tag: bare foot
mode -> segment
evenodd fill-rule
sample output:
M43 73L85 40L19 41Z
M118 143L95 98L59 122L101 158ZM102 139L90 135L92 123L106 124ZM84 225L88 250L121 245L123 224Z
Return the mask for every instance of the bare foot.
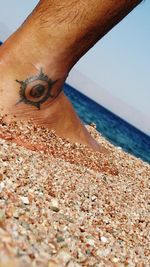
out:
M63 56L59 55L62 59L55 55L55 50L48 62L43 55L43 45L39 51L35 42L35 47L31 46L26 36L26 32L19 31L12 36L0 49L0 71L1 75L0 88L0 110L1 114L8 114L9 121L14 114L17 120L21 120L26 121L32 118L37 125L46 127L55 131L57 135L64 138L68 138L72 142L76 142L88 146L94 150L106 153L106 149L100 146L91 136L79 119L70 102L64 94L62 88L67 75L67 66L62 63ZM44 53L48 56L48 53Z

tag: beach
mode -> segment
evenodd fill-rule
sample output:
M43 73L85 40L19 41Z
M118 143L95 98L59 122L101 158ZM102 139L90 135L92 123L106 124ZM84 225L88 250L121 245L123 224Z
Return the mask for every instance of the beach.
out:
M108 266L120 267L129 266L138 267L149 266L150 258L150 198L150 165L135 157L125 152L119 147L114 146L104 139L96 130L94 125L87 127L93 137L110 152L105 156L97 152L92 152L88 148L78 144L72 144L67 140L60 138L52 131L34 126L32 121L25 125L21 123L12 122L9 126L2 122L2 117L0 123L0 237L0 267L31 267L61 267L66 266L70 267L91 266L95 267Z

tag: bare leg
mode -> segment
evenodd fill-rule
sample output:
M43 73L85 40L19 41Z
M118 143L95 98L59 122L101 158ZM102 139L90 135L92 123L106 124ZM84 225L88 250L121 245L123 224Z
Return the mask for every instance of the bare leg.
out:
M1 75L0 86L0 109L3 114L16 115L18 120L22 119L27 120L32 117L35 123L55 130L57 134L63 137L67 137L72 141L78 142L87 145L96 150L100 149L97 143L91 137L84 127L75 113L72 106L62 91L63 84L71 68L79 59L83 55L102 37L137 5L143 0L89 0L85 1L81 0L41 0L36 8L21 27L4 43L0 49L0 71Z

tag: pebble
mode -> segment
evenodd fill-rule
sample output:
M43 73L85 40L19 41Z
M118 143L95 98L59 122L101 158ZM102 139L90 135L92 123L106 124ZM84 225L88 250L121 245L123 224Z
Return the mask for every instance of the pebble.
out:
M112 261L115 263L118 263L119 261L119 259L115 257L113 259L112 257Z
M60 243L60 242L64 242L65 240L63 237L59 236L57 238L57 242Z
M51 206L57 207L58 209L59 206L58 199L54 198L52 198L51 201Z
M58 260L59 258L61 262L62 261L63 264L67 264L71 259L71 255L67 252L62 250L62 251L59 252L57 256Z
M95 241L92 239L88 239L87 242L87 244L91 245L89 246L94 246L95 245Z
M101 236L101 238L100 239L102 243L107 243L108 241L108 240L105 236Z
M105 249L98 249L96 253L99 257L106 257L110 254L111 250L110 246L109 248Z
M59 212L60 208L59 210L59 206L58 199L54 198L52 198L51 201L51 210L56 211L54 212Z
M57 212L59 212L60 209L58 207L52 206L50 207L52 211Z
M98 198L96 196L92 196L91 199L93 201L94 201Z
M5 186L4 182L1 182L0 185L0 194L2 192L5 187Z
M47 150L37 151L31 151L7 141L0 139L0 164L3 177L0 182L2 190L0 194L0 206L2 221L0 225L0 263L5 259L17 258L18 263L15 267L29 266L41 267L72 267L91 266L95 267L106 266L123 266L127 264L134 267L138 263L142 266L149 266L149 245L148 210L150 165L114 147L95 132L93 133L99 141L103 145L111 152L108 159L81 146L71 144L65 140L58 139L55 134L47 130L30 127L25 129L21 125L20 131L24 132L28 141L34 144L45 146ZM119 173L114 175L110 170L108 164L117 166ZM7 131L11 130L14 135L18 126L12 125ZM14 267L11 260L10 266ZM2 132L0 128L0 137Z
M4 180L3 179L3 174L0 173L0 181Z
M48 267L61 267L63 266L59 263L57 262L59 261L53 260L49 260L48 265Z
M21 196L20 198L23 203L23 204L28 205L30 204L29 201L28 197Z
M17 210L13 213L13 217L17 219L19 219L20 214L19 213Z
M6 217L6 213L4 209L0 209L0 222L3 222L4 221Z

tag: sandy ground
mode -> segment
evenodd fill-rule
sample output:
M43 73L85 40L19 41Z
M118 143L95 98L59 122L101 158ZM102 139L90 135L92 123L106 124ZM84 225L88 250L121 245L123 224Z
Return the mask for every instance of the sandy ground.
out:
M29 267L33 266L50 267L61 267L66 266L70 267L89 266L97 267L106 266L120 267L125 266L135 266L139 267L150 266L150 165L132 156L113 146L97 133L93 126L88 128L95 138L109 150L110 154L105 157L101 154L92 152L80 145L70 143L57 137L54 132L34 128L30 124L25 127L21 125L12 125L8 128L5 124L1 123L0 128L0 249L0 267ZM18 144L13 143L17 134ZM25 148L20 146L20 142L24 142ZM29 140L32 145L32 151L29 145Z

